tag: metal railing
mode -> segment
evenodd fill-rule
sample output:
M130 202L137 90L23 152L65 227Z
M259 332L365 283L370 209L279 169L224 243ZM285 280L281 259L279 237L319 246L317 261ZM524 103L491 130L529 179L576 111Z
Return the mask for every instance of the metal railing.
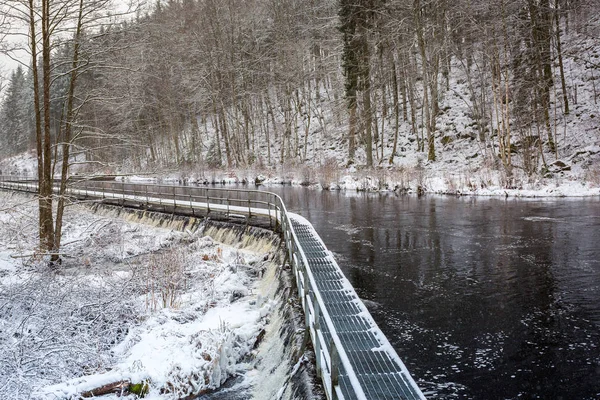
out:
M195 216L215 216L219 214L228 218L243 217L249 219L259 217L268 219L268 225L277 231L281 231L279 210L276 206L277 202L273 193L262 191L239 189L224 189L205 187L148 184L140 183L127 183L111 181L74 181L69 184L64 195L72 200L100 200L110 203L173 213L180 213ZM31 192L37 192L37 180L24 180L6 179L0 176L0 184L7 189ZM55 186L54 192L57 196L60 190Z
M362 400L367 399L333 323L308 262L305 252L299 241L284 203L278 195L267 191L183 186L124 183L109 181L79 181L67 189L66 195L74 199L113 200L121 200L123 204L137 202L147 206L172 207L173 211L182 208L189 208L192 215L203 210L233 214L242 213L249 217L253 215L267 216L275 221L274 229L282 233L291 265L297 281L298 292L306 316L305 321L316 353L318 373L322 379L328 399L345 399L344 393L339 385L340 372L347 376L353 391L353 397ZM37 181L16 179L12 177L0 177L0 188L28 192L37 192ZM327 343L323 330L328 332L331 341ZM326 326L321 326L319 321L323 321Z

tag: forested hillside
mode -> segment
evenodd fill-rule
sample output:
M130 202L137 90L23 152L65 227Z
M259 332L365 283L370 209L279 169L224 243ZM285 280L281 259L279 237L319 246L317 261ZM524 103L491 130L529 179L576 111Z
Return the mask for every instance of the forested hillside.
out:
M56 36L51 43L51 92L49 133L54 144L69 142L72 153L88 161L78 172L114 173L118 172L179 171L184 175L205 179L211 169L230 174L243 170L269 175L298 171L298 180L321 180L325 187L344 171L385 171L401 180L414 180L423 167L450 185L482 187L496 183L508 188L536 179L568 175L598 186L600 179L600 79L600 4L595 0L338 0L174 0L159 2L124 19L83 26L79 36ZM7 79L0 114L1 155L3 159L36 147L32 67L13 71Z

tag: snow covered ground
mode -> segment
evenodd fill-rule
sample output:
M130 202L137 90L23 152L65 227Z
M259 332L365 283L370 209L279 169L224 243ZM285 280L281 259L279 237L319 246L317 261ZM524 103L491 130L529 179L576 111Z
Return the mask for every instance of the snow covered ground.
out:
M64 230L63 263L58 271L51 271L35 252L36 240L36 203L33 197L0 192L0 399L64 399L108 385L140 384L136 390L148 391L147 399L179 398L216 389L231 377L243 376L245 380L259 379L253 355L275 305L259 287L264 270L273 266L274 249L263 245L261 249L240 249L218 243L201 232L181 232L137 223L107 215L94 214L84 207L76 206L68 211Z

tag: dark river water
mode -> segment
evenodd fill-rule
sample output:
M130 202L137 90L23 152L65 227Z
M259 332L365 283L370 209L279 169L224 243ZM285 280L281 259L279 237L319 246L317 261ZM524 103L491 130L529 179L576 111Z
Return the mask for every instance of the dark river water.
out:
M553 200L426 196L422 197L318 191L300 188L269 188L282 196L291 211L299 213L311 221L381 328L429 399L600 399L600 199L565 199Z

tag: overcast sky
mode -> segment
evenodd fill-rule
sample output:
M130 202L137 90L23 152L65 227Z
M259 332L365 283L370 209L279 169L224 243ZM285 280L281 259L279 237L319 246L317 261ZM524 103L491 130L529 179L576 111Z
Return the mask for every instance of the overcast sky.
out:
M2 48L10 47L19 44L23 47L27 45L27 28L22 21L14 20L10 21L10 26L7 26L8 21L2 21L6 24L2 25L2 30L9 31L12 33L3 37L1 32L0 34L0 39L2 42ZM16 52L11 52L11 56L17 60L12 59L4 53L0 52L0 71L3 75L3 77L8 78L11 72L19 65L19 61L27 65L29 64L29 54L23 50ZM1 13L4 10L0 10Z
M16 69L20 62L28 66L30 59L29 54L24 50L11 54L15 60L0 52L0 72L4 78L8 78L12 70ZM112 9L114 13L118 14L125 13L129 10L131 0L113 0L112 3L113 8ZM20 35L14 35L5 37L3 40L0 35L0 39L5 43L2 44L21 43L25 46L27 38L22 34ZM14 21L11 30L17 30L26 33L27 31L27 27L23 25L23 27L15 26ZM136 0L138 6L145 3L140 0Z

